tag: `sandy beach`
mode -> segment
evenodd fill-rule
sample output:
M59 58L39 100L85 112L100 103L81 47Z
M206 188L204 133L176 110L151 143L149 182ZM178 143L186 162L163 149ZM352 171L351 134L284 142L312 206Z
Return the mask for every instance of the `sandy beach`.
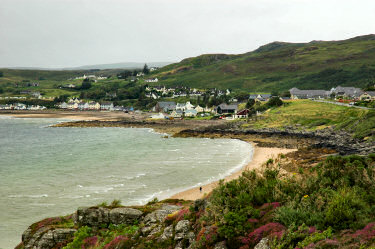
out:
M285 154L291 152L296 151L296 149L272 148L258 147L253 143L254 150L252 161L240 170L231 175L226 177L223 182L226 182L238 178L242 173L243 171L248 170L259 169L269 158L273 158L282 153ZM174 199L194 200L202 198L206 195L210 193L214 188L218 186L219 182L220 181L216 181L203 186L202 187L202 191L201 193L199 187L194 188L183 191L174 195L169 198Z
M122 112L96 111L57 111L53 110L39 111L17 111L11 110L13 111L4 110L6 111L0 111L0 115L9 116L19 118L58 118L76 120L116 120L122 118L131 118L135 116L133 115ZM140 115L135 115L136 117L140 117Z

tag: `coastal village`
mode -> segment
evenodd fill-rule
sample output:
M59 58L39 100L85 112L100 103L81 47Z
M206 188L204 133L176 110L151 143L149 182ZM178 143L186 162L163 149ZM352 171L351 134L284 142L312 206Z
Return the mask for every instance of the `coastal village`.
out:
M153 119L165 119L205 117L216 117L229 120L247 118L251 114L261 115L261 111L252 111L252 106L260 106L268 101L272 98L277 98L283 101L289 101L305 99L318 100L327 100L333 103L345 103L352 107L358 102L371 102L375 101L375 91L366 91L356 87L346 87L338 86L328 90L301 90L295 87L290 89L288 92L281 95L277 94L262 93L254 94L249 92L247 99L239 101L230 89L223 90L217 89L200 89L184 87L167 87L163 85L156 86L146 85L144 91L145 97L157 103L148 110L143 110L151 113L149 117ZM53 108L74 111L115 111L119 112L132 113L136 111L141 112L132 106L128 107L117 105L112 101L103 101L83 100L78 97L73 97L65 101L54 104ZM22 102L28 99L38 99L54 101L54 98L43 97L38 91L22 91L19 93L30 95L27 97L23 96L1 97L0 98L5 100L10 99L15 99L20 101L12 104L0 104L0 110L21 110L40 111L48 109L46 106L38 105L28 105ZM193 105L190 100L197 102L203 98L209 99L213 98L224 97L228 100L219 104L210 106L197 104ZM108 79L104 76L84 75L74 79L91 80L95 81ZM158 78L146 78L143 82L152 83L159 83ZM117 97L116 92L112 93L107 92L106 97ZM40 86L38 82L29 83L29 85L35 87ZM69 88L76 88L75 84L71 84L62 86ZM136 76L143 77L145 73L139 72ZM189 100L182 102L177 100L182 98ZM253 102L251 106L247 105L248 102Z

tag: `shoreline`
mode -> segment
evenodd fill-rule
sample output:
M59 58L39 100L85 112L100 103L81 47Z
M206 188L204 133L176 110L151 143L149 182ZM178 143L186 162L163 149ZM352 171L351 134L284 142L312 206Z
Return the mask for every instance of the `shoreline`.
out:
M260 169L262 166L268 159L277 157L280 153L285 154L290 152L297 151L297 149L290 149L271 147L258 147L254 142L249 142L253 147L253 155L251 161L246 165L239 170L227 176L220 180L214 181L210 183L201 186L202 188L202 192L200 192L200 187L196 187L185 190L171 196L169 199L195 200L203 198L212 192L212 190L218 186L220 181L222 180L226 182L236 179L241 176L244 171L249 170L253 170Z

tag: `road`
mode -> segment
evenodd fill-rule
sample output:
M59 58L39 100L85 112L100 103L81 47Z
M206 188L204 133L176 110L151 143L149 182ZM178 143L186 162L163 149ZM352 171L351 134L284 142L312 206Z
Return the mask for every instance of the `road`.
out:
M313 101L319 102L338 105L344 106L357 108L362 109L369 110L373 110L374 108L363 107L361 106L350 105L345 103L337 102L328 101L322 100L315 100Z

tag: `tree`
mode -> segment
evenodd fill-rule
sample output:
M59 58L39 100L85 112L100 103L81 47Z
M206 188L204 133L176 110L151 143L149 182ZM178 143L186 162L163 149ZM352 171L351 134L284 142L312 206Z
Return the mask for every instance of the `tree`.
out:
M2 74L4 73L0 71L0 77L3 77L4 74Z
M279 92L277 90L273 90L271 93L271 96L279 96Z
M240 92L234 95L234 97L240 102L247 100L249 98L249 94L246 92Z
M282 93L281 96L282 97L291 97L291 95L289 91L286 91Z
M89 89L90 89L92 85L91 84L90 80L86 78L86 79L83 80L81 87L82 90Z
M63 102L66 102L69 97L69 95L61 95L57 97L54 99L55 104L56 103Z
M150 71L147 65L148 64L145 64L142 71L146 76L147 73L148 75Z
M255 103L255 100L253 99L249 99L246 104L246 109L252 109Z
M272 107L279 106L283 105L283 101L278 97L272 97L267 103L268 107Z

